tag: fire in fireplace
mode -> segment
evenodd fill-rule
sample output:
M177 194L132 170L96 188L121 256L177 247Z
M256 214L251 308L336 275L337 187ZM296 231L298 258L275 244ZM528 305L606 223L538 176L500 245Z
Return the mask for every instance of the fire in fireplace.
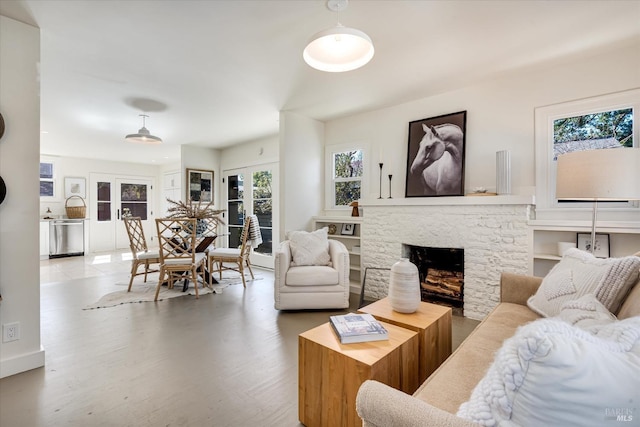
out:
M456 248L440 248L409 245L403 245L405 254L409 253L407 258L418 267L421 289L421 300L453 307L454 314L463 315L464 289L464 249Z

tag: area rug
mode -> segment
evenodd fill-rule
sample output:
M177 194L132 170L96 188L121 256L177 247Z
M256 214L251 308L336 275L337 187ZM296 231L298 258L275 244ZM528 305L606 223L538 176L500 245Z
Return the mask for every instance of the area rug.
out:
M134 280L132 287L131 292L127 292L128 284L128 278L124 281L115 283L116 286L123 287L124 289L109 293L101 297L98 301L83 308L83 310L88 310L112 307L124 304L154 302L155 293L158 279L158 273L149 274L145 284L143 276L137 276ZM203 287L201 282L198 283L198 292L200 297L213 293L218 294L222 293L225 288L232 285L242 284L242 280L239 274L228 277L223 276L223 280L217 279L219 284L214 284L211 288ZM182 291L182 282L177 282L173 289L169 289L165 286L162 286L158 297L158 302L168 299L178 297L191 296L195 297L195 291L192 283L186 292ZM248 285L254 281L263 279L257 275L253 280L249 277L245 279Z

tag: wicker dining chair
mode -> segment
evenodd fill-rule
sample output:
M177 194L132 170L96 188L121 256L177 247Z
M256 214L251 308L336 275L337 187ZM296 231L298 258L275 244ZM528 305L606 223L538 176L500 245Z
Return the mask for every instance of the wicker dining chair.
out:
M128 236L132 255L131 274L127 292L131 291L133 281L135 276L144 274L144 282L146 283L148 273L158 272L158 269L154 270L149 269L151 265L160 263L159 250L149 250L147 244L142 224L141 217L128 217L123 219ZM138 267L144 264L144 271L138 273Z
M206 276L206 253L197 251L196 228L197 219L193 218L162 218L156 220L156 225L160 250L160 274L154 300L157 301L161 285L166 282L168 287L172 288L175 281L191 279L194 284L196 298L199 298L198 285L198 277L202 278L203 286L209 286Z
M244 267L246 266L251 274L251 278L255 279L249 258L251 250L251 245L248 241L248 237L251 224L251 219L247 216L241 235L241 246L238 248L216 248L208 252L209 268L211 277L216 269L219 273L220 279L222 279L222 271L227 270L235 271L240 273L244 287L246 288L246 282L244 274Z

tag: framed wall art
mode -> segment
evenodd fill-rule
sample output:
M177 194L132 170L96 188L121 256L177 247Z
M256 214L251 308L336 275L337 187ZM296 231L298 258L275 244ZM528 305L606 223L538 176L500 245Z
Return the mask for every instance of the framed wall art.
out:
M596 233L595 238L595 243L593 253L594 256L600 258L608 258L610 255L610 243L609 234L600 234ZM577 248L591 253L591 233L577 233Z
M86 200L86 181L84 177L65 177L64 180L65 195L65 199L66 199L72 196L79 196Z
M405 197L460 196L464 195L464 169L466 126L466 111L460 112L409 122L407 166L405 193Z
M214 194L214 185L213 181L214 177L214 172L212 171L192 169L186 169L187 194L186 195L188 201L208 203L213 201Z
M355 224L351 223L343 223L341 229L341 235L354 235L355 233Z
M41 161L39 166L40 182L40 198L53 199L60 196L57 195L55 190L56 186L55 181L54 167L54 163L50 161Z

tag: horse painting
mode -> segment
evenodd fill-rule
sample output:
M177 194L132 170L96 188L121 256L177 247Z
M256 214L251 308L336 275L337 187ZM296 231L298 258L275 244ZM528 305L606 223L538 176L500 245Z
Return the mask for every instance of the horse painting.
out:
M425 134L419 143L419 147L416 156L411 165L410 170L411 176L416 178L421 183L424 196L462 195L463 163L463 148L464 134L459 126L450 123L433 126L421 125Z

